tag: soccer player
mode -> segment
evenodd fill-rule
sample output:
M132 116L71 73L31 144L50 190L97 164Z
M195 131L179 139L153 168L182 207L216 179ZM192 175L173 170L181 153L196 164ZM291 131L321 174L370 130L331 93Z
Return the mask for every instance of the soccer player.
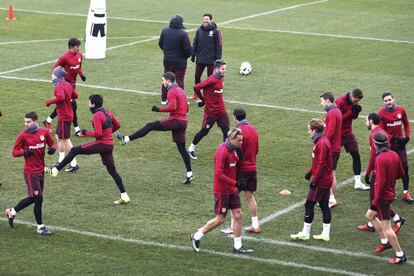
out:
M405 110L401 105L396 105L394 97L391 92L384 92L382 98L384 103L384 107L378 112L381 117L381 122L380 126L391 136L392 136L390 149L396 152L400 158L405 172L404 176L402 177L403 189L403 200L408 203L413 203L414 201L413 197L409 193L409 178L406 145L410 139L410 124ZM404 134L403 136L402 126L404 126Z
M228 133L228 139L218 146L215 154L214 177L214 196L215 204L214 209L216 216L208 222L195 233L191 234L190 237L193 249L196 253L200 251L200 242L204 235L221 225L225 220L228 210L231 210L232 216L234 223L233 227L234 235L234 245L233 252L242 254L247 253L253 253L255 250L244 247L241 240L242 218L240 199L238 189L246 187L247 183L242 181L237 181L237 166L240 160L237 150L241 147L243 138L242 131L238 128L232 128Z
M201 83L201 77L206 67L207 67L207 76L212 75L214 68L214 61L222 58L222 38L221 33L216 24L212 20L213 16L209 13L203 14L202 24L197 30L193 41L192 50L191 61L196 63L195 74L195 84ZM199 98L196 94L192 98Z
M193 179L193 175L190 158L186 150L185 143L186 141L185 136L188 119L187 120L188 106L187 97L185 91L181 88L180 88L176 82L175 75L173 72L165 72L162 78L162 85L167 88L168 102L168 106L162 107L152 106L152 112L168 112L171 114L167 118L149 123L131 135L125 136L117 132L117 137L120 141L121 145L125 145L129 142L145 136L152 131L172 131L172 139L176 144L178 150L184 162L187 171L186 178L181 184L187 185L190 184Z
M371 131L369 138L370 150L370 157L367 169L365 175L365 182L370 185L370 203L374 198L375 180L376 176L375 169L376 147L374 141L374 137L377 133L381 133L385 135L390 139L389 135L379 126L381 118L378 113L370 113L366 119L366 124L367 128ZM372 232L377 231L381 237L381 242L380 246L373 252L377 254L380 253L386 249L391 248L387 238L381 227L379 220L375 218L369 221L367 225L361 225L357 227L359 230ZM405 223L405 219L401 217L390 208L390 216L394 221L394 232L397 234L401 228L401 226Z
M52 70L59 66L63 67L67 73L65 76L65 80L71 84L74 89L75 89L78 74L81 77L82 81L86 81L86 77L83 73L82 68L82 62L83 58L80 49L81 42L76 38L71 38L68 42L68 46L69 50L59 57L59 58L53 67ZM80 130L78 125L77 114L77 104L76 100L72 100L73 116L73 122L75 133L79 134ZM42 123L49 129L52 121L57 115L56 108Z
M169 72L174 72L178 86L184 89L184 79L187 66L187 60L191 55L191 51L192 51L190 39L183 25L184 21L183 17L177 13L171 20L168 27L163 29L160 35L159 42L159 46L162 51L164 56L163 61L164 69L164 73ZM167 89L162 84L161 89L161 102L163 105L167 104Z
M336 206L337 202L334 195L336 190L336 171L338 160L340 155L341 147L342 116L341 112L335 103L333 94L330 92L326 92L320 96L321 102L321 106L326 110L325 122L326 126L324 130L324 135L329 141L331 145L332 153L332 161L333 179L332 186L329 199L329 207L331 208Z
M113 154L113 142L112 133L116 131L120 128L120 124L115 115L110 112L105 110L103 106L103 97L97 93L93 95L89 96L89 109L93 115L92 119L92 123L94 130L90 131L86 129L82 129L80 137L92 137L97 140L93 142L88 142L72 148L66 157L56 165L50 168L45 168L46 172L52 176L57 176L59 171L79 154L84 155L99 154L101 157L103 165L104 165L116 184L121 194L121 198L113 202L117 205L125 205L129 203L130 199L125 189L122 179L116 170Z
M354 189L361 190L368 190L371 188L369 186L365 185L361 182L361 162L359 150L357 141L352 131L352 124L353 120L357 119L362 109L358 103L363 97L363 93L360 89L356 88L351 91L345 94L336 99L336 105L340 110L342 114L341 144L345 148L346 152L350 154L352 158L353 162L354 180Z
M312 151L312 165L309 171L304 178L310 181L308 197L305 203L305 210L304 225L302 230L296 234L290 235L292 239L299 240L309 240L314 214L314 207L316 203L319 203L323 216L323 232L319 235L313 235L314 239L326 241L330 241L331 211L329 205L329 200L330 190L333 181L332 158L332 154L330 142L323 133L324 127L324 122L319 119L312 119L309 124L308 129L308 133L314 144Z
M197 102L199 107L204 107L204 116L201 130L195 135L191 144L188 149L188 153L192 159L197 159L195 152L196 146L209 132L216 122L221 129L223 134L223 141L226 139L230 124L223 98L224 78L226 70L226 63L222 60L216 60L214 63L214 73L205 80L195 85L193 88L201 101ZM203 93L200 91L203 90Z
M28 196L20 201L14 208L10 208L5 211L10 226L14 228L14 219L17 213L34 203L34 213L37 225L37 233L41 235L50 235L52 234L43 223L42 218L42 209L44 182L44 171L45 164L44 159L46 144L48 147L48 154L52 155L57 150L49 130L44 128L40 128L38 124L38 115L33 111L25 114L24 122L25 130L20 133L17 137L12 153L14 157L24 157L24 177L28 190Z
M66 151L69 151L73 146L73 145L70 139L70 127L73 120L73 114L72 101L78 97L78 94L68 82L66 82L64 78L67 73L62 66L58 66L53 70L52 75L52 82L54 85L54 98L46 101L46 106L48 107L53 104L55 104L58 118L58 123L56 127L56 134L57 138L59 155L58 162L61 162L65 156ZM79 169L76 159L73 159L69 167L64 171L69 172L73 172Z
M398 264L405 263L407 260L405 255L400 246L397 236L391 227L390 218L390 206L395 197L395 184L397 179L401 178L404 174L404 170L399 156L393 151L389 149L389 139L384 133L378 132L373 137L377 152L377 156L375 160L375 169L376 173L375 186L375 192L374 197L371 203L371 207L368 211L366 215L368 219L373 220L377 215L381 222L381 226L388 240L395 252L395 256L389 260L389 264Z

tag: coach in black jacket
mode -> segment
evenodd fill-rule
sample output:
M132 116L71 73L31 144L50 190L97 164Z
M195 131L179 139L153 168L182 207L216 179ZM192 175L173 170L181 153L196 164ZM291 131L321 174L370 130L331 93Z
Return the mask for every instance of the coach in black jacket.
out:
M215 60L222 58L222 40L221 33L216 24L212 20L212 15L208 13L203 15L203 19L202 24L197 30L194 38L193 45L191 61L196 62L195 79L195 84L201 82L201 76L206 66L207 68L207 75L210 76L213 72L213 65Z
M192 49L190 40L186 31L183 25L184 20L181 15L175 15L171 20L169 26L162 30L159 40L159 46L162 50L164 55L163 63L164 67L164 73L168 71L173 72L176 77L176 81L179 86L184 89L184 78L187 65L187 60L191 55ZM167 96L166 93L166 89L162 87L162 103L166 101Z

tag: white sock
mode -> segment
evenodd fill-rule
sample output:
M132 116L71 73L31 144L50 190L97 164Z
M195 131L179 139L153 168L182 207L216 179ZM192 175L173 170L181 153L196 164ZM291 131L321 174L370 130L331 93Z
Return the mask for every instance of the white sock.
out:
M408 193L408 190L404 190L403 192L404 194Z
M77 166L77 162L75 157L71 162L70 165L73 167Z
M250 218L252 219L252 227L256 229L259 228L258 217L258 216Z
M325 236L329 237L330 235L330 228L331 224L329 223L325 224L324 222L323 224L323 228L322 235Z
M14 208L11 208L11 213L14 217L17 213Z
M367 224L368 226L372 228L373 227L374 227L372 223L371 222L370 220Z
M127 143L131 140L130 139L129 136L124 136L124 142Z
M381 237L381 244L385 244L384 245L388 243L388 239L387 238L383 239Z
M241 237L234 237L234 247L235 249L239 249L243 246L242 245Z
M329 201L335 201L335 197L334 194L331 194L329 198Z
M46 122L50 124L51 124L53 120L50 116L46 118Z
M129 200L129 197L127 193L125 192L123 193L121 193L121 199L124 200Z
M196 240L200 240L202 239L204 235L200 229L194 234L194 239Z
M402 257L404 255L403 251L398 251L400 252L396 252L396 256L398 257Z
M44 228L44 224L40 224L40 226L38 223L37 228L38 230L42 228L43 226Z
M400 220L400 217L396 212L393 218L394 222Z
M186 176L187 174L187 177L192 177L193 175L192 171L188 171L190 172L187 172Z
M79 126L75 127L74 128L75 132L79 132L80 130Z
M59 152L58 162L60 163L64 158L65 156L65 152Z
M304 227L303 225L302 233L309 235L311 231L312 223L308 223L304 222Z
M190 146L189 147L189 149L190 153L191 151L195 151L196 145L195 146L192 142Z

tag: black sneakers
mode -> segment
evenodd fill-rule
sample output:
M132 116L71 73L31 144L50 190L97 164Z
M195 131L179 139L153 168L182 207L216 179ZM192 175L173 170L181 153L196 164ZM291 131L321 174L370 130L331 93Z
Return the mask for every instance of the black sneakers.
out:
M11 209L6 209L5 214L6 215L8 219L8 223L10 226L10 227L14 228L14 220L15 216L13 214L12 216Z
M69 166L66 170L65 168L65 172L73 172L79 169L79 166L77 165L75 166Z
M194 234L192 234L191 233L190 238L192 245L192 247L195 252L199 252L200 250L200 240L198 240L194 239Z
M187 178L183 181L182 182L183 185L188 185L194 180L194 176L193 175L189 177L185 177Z
M37 233L43 236L51 235L52 234L46 226L44 226L39 229L37 229Z
M198 159L195 153L195 151L188 151L188 153L191 159L195 160Z
M234 248L233 247L233 252L237 254L243 254L254 253L254 250L249 248L247 248L243 246L242 247L238 249Z

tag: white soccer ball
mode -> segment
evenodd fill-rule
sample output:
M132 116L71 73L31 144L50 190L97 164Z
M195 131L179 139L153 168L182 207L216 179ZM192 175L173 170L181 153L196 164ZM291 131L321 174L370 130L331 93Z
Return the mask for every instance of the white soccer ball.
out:
M243 62L240 67L240 70L239 71L241 75L249 75L251 73L252 69L252 68L249 62Z

